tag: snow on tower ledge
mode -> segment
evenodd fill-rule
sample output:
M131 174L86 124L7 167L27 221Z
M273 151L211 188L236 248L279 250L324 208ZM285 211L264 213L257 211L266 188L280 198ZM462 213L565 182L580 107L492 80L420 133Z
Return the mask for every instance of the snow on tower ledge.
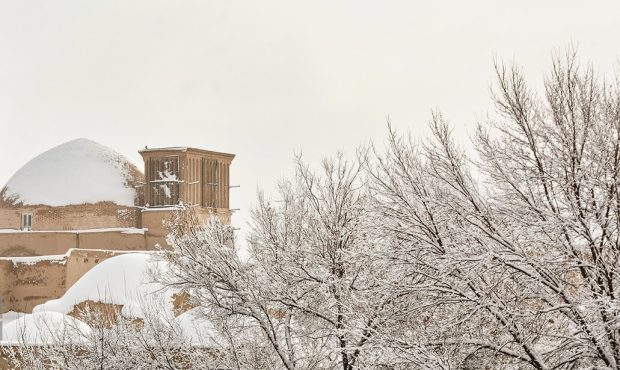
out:
M118 205L127 206L134 206L136 201L136 193L135 186L143 177L140 171L123 156L111 149L89 139L79 138L57 146L43 153L31 160L13 175L0 193L0 204L60 206L86 204L92 204L100 202L112 202Z

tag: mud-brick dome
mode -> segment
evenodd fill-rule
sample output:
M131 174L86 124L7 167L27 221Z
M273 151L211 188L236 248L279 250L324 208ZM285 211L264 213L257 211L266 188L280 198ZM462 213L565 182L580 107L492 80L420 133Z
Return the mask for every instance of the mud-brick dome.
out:
M137 186L144 181L144 175L128 159L111 149L91 140L80 138L57 146L41 154L30 161L14 174L0 192L0 207L39 206L62 206L111 202L120 206L134 206L138 201Z

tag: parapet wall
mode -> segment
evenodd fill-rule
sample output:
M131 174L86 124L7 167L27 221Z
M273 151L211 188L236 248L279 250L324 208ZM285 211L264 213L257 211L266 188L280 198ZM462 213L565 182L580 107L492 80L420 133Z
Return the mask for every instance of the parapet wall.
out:
M11 232L6 232L0 231L0 257L11 256L29 256L52 255L58 255L66 253L71 248L77 248L79 235L77 233L63 232L23 232L19 231Z
M62 255L72 248L89 249L124 250L153 250L155 242L147 243L147 229L140 229L129 228L125 229L101 229L74 231L38 231L0 230L0 257L31 256Z

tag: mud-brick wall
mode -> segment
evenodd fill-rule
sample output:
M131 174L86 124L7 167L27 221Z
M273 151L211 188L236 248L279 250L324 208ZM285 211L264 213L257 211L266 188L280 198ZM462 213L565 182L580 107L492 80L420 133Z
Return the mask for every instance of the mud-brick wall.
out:
M49 300L59 298L78 280L87 272L101 262L111 257L125 253L121 251L111 251L81 250L74 250L63 259L55 260L41 260L30 262L14 262L10 260L0 260L0 293L4 303L2 308L3 312L13 311L30 313L35 306Z
M83 229L140 227L140 209L136 207L119 206L111 202L102 202L94 204L88 204L52 207L46 206L5 208L0 208L0 228L21 228L21 216L24 212L33 214L32 225L32 230L38 231L59 230L79 230Z
M0 257L55 255L65 254L71 248L75 248L78 243L78 234L67 232L0 232Z
M58 232L51 231L37 232L0 232L0 257L31 256L54 255L60 255L65 254L70 248L95 249L120 250L144 250L148 249L146 243L147 238L144 232L137 232L133 233L121 230L111 230L109 231Z
M3 300L2 312L13 311L30 313L35 306L51 299L59 298L82 276L100 262L115 255L121 254L124 252L83 250L73 250L65 259L56 261L39 261L32 263L14 263L9 260L0 260L0 295ZM10 369L2 348L0 346L0 370Z
M0 260L0 295L3 299L3 302L8 302L10 299L14 285L15 287L13 268L13 262L6 260ZM2 308L4 312L10 311L5 303Z
M133 233L120 231L100 231L92 232L80 232L78 235L78 248L87 249L125 250L143 250L147 249L146 244L146 238L145 233L137 232Z
M157 244L164 249L170 246L166 243L166 238L170 231L170 225L175 216L176 209L168 208L156 209L155 208L142 210L142 227L148 229L146 236L146 249L155 249ZM231 217L231 210L221 208L213 209L200 207L191 208L196 217L196 221L203 224L208 218L214 215L218 217L223 223L230 223Z
M18 210L14 209L2 208L0 206L0 229L4 228L13 229L17 229L21 227L21 214Z
M31 312L33 307L46 301L60 297L65 291L65 266L63 261L53 261L47 260L34 263L18 263L14 264L12 261L0 260L0 273L4 279L9 280L11 285L2 293L4 304L3 311Z
M167 209L157 210L153 209L143 210L141 218L143 227L148 229L146 240L146 249L155 249L158 244L161 247L167 247L166 238L169 232L169 229L167 225L173 215L174 210Z

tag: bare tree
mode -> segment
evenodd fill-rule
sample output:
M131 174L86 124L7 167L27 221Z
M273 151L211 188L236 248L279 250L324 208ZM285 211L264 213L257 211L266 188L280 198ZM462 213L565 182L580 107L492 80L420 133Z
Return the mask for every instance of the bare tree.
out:
M257 208L252 211L252 231L248 239L250 258L246 263L239 259L231 229L212 218L204 227L197 227L195 222L190 222L191 228L180 228L170 240L174 248L166 255L174 274L167 284L192 292L200 305L219 308L220 314L240 316L254 325L279 359L280 366L289 369L342 368L346 370L380 364L388 357L378 341L374 340L375 334L390 322L396 299L386 288L386 281L397 280L382 256L383 241L370 217L368 191L364 176L365 158L361 153L354 162L348 161L341 155L334 160L323 161L320 173L314 173L298 159L295 176L289 181L283 181L278 188L279 199L272 203L260 192Z
M518 69L496 64L497 84L494 97L500 118L479 124L475 143L481 160L474 164L452 141L449 128L439 113L435 114L431 123L434 139L426 145L420 145L391 132L387 154L380 155L373 171L375 195L386 229L403 241L390 253L409 271L401 289L419 292L421 299L418 312L434 328L426 346L459 346L460 366L478 366L486 362L494 367L527 365L537 369L606 367L614 369L620 367L617 291L619 199L618 176L620 156L620 104L618 84L609 85L598 80L591 68L581 70L573 53L555 60L551 74L545 81L545 98L540 98L529 88Z
M197 337L189 338L171 314L151 300L141 304L141 311L145 316L139 319L124 317L119 307L112 307L110 311L91 310L88 306L79 310L79 316L88 323L89 330L85 330L83 322L67 320L65 324L65 330L58 331L44 318L37 323L37 336L20 335L19 342L5 348L11 367L22 369L74 369L78 370L91 369L127 370L132 369L164 369L171 370L224 368L228 367L225 356L220 356L210 341L201 341Z

